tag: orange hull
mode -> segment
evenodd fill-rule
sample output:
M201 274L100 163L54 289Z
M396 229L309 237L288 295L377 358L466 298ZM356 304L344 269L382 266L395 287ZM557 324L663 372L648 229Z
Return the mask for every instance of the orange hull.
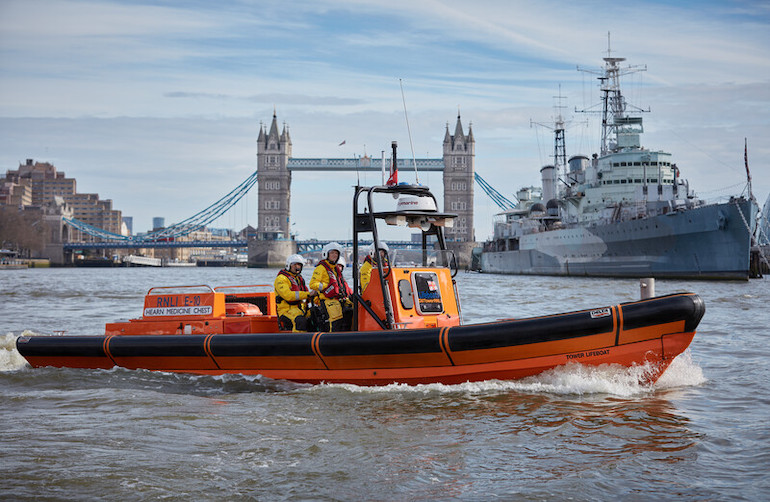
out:
M32 366L87 368L126 368L213 375L232 373L255 375L306 383L347 383L367 385L444 383L448 384L495 379L506 380L524 378L570 362L589 365L616 364L627 366L651 363L652 371L645 379L654 383L675 357L689 346L705 310L702 300L695 294L677 294L602 308L526 319L501 321L483 324L400 330L323 333L202 333L161 335L143 334L119 334L108 328L106 336L49 336L19 337L16 347Z

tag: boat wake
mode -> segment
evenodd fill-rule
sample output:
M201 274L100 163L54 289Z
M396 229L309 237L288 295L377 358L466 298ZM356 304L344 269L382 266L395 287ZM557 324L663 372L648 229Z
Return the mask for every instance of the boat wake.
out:
M35 333L26 330L20 335L16 335L12 333L8 333L4 335L0 335L0 371L13 371L21 369L28 366L27 361L21 355L16 348L16 339L20 336L28 336L35 335Z
M655 385L655 389L666 389L697 386L706 382L707 378L704 376L702 368L693 361L691 352L688 348L687 350L675 358L669 367L658 380Z
M538 375L514 381L491 380L479 382L469 382L454 385L430 384L412 386L404 384L394 384L378 387L365 387L348 384L326 384L312 388L319 391L326 387L342 388L354 393L401 392L426 394L435 393L439 394L460 393L473 395L482 394L515 392L531 394L550 394L566 396L605 395L620 397L630 397L648 394L660 390L696 386L706 382L702 369L693 361L689 350L676 358L655 384L642 383L654 370L652 364L628 367L614 364L610 365L590 366L572 363L546 371Z

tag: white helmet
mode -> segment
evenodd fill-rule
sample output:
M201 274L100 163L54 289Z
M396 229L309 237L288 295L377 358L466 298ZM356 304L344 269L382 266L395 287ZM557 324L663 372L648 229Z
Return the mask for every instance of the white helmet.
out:
M343 252L343 248L339 243L335 242L330 242L323 247L321 253L323 259L328 259L329 253L330 251L335 250L342 256Z
M389 248L387 244L384 242L380 242L379 249L383 250L387 253L389 252ZM368 253L368 254L373 256L375 253L375 244L374 242L369 246Z
M292 264L297 263L304 265L306 261L304 257L298 254L293 254L289 256L288 256L286 260L286 264L285 267L288 271Z

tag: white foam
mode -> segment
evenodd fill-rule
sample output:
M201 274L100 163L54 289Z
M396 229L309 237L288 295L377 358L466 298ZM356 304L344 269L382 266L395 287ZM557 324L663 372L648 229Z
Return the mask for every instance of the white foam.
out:
M655 387L661 389L696 386L704 383L708 380L704 376L702 368L693 361L691 353L689 349L675 358L664 374L657 381Z
M0 371L13 371L21 369L28 366L26 359L20 354L16 348L16 341L19 336L9 333L4 335L0 335ZM33 335L34 333L28 331L24 331L21 336Z
M515 391L523 393L569 395L610 395L624 397L647 394L658 389L699 385L705 381L701 368L694 363L688 352L676 358L655 385L642 383L654 369L651 364L628 367L614 364L610 365L588 366L577 363L572 363L549 370L538 375L518 380L507 381L493 380L478 382L468 382L454 385L434 384L414 385L396 384L374 387L367 387L348 384L326 384L311 388L315 390L332 387L346 390L352 393L381 393L402 392L424 394L436 393L441 394L458 392L473 395Z

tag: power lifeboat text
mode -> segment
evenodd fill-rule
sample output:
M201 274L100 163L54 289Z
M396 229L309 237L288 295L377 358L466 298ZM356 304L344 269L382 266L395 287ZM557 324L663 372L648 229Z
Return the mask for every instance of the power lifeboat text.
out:
M609 354L609 349L603 349L597 350L587 352L583 352L571 354L567 354L567 359L579 359L584 357L601 356Z

